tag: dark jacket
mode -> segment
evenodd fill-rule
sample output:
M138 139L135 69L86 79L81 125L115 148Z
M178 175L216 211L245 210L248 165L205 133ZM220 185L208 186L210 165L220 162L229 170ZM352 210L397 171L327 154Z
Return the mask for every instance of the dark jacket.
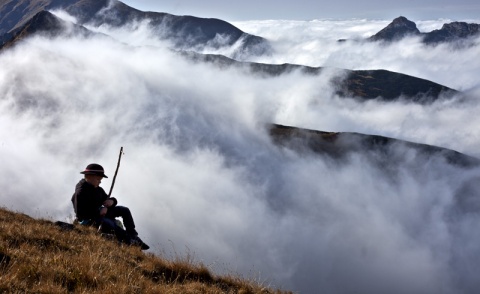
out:
M82 220L86 220L90 219L93 220L97 219L100 215L99 213L104 201L108 199L112 199L114 202L113 206L117 206L117 200L112 197L109 198L103 188L99 187L95 187L89 183L85 179L81 179L77 184L73 195L71 200L73 204L74 210L76 214L77 219Z

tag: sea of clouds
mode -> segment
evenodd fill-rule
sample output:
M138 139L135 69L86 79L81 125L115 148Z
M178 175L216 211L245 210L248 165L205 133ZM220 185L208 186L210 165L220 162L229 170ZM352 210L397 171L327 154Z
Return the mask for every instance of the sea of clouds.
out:
M346 21L318 20L314 21L256 21L235 23L241 30L267 38L275 51L269 56L252 58L251 62L292 63L330 68L318 76L304 76L297 72L273 78L262 78L234 69L219 69L209 65L192 63L169 50L169 44L155 39L145 24L135 24L122 29L103 27L90 29L110 35L87 38L31 38L14 48L0 53L0 188L0 205L29 215L70 221L73 217L70 198L85 166L93 161L102 164L108 177L101 183L108 193L121 145L125 150L113 195L132 210L140 235L158 255L190 254L219 273L234 273L276 287L308 293L474 293L480 286L477 276L480 262L480 247L478 183L480 169L466 169L448 164L441 158L425 159L402 147L391 152L405 158L404 162L388 168L397 170L393 179L361 154L353 154L341 164L320 156L296 153L273 144L264 125L274 123L326 131L342 131L381 135L450 148L480 158L480 82L479 45L457 49L447 45L426 47L413 37L392 45L355 42L337 43L338 39L360 39L372 35L387 25L389 21L350 20ZM463 91L463 96L426 105L404 102L365 102L337 97L329 82L339 69L386 69L421 77ZM446 20L416 22L422 32L440 28ZM207 48L203 48L204 53L223 53ZM74 20L59 11L55 13L65 19Z

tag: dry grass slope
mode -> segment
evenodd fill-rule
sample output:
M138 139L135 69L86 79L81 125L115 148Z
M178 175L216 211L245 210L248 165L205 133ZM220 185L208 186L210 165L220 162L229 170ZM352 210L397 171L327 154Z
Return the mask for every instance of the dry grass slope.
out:
M233 276L214 276L205 265L192 262L189 257L179 258L172 261L142 252L139 248L119 245L100 236L92 228L78 227L70 231L62 230L51 221L34 219L26 215L13 212L0 208L0 293L198 293L288 293L262 286L258 283Z

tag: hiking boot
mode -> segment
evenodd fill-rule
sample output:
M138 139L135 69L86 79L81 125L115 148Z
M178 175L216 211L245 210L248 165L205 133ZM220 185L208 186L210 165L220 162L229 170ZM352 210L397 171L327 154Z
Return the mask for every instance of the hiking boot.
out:
M141 248L141 250L148 250L150 247L146 244L137 236L130 238L130 245L137 246Z

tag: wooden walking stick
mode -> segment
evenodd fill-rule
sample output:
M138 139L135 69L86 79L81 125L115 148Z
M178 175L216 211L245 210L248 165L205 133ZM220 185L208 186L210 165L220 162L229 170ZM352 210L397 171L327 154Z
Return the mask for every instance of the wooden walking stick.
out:
M112 183L108 196L109 197L111 196L112 192L115 182L116 178L119 168L121 159L123 152L123 147L121 147L120 150L118 161L115 173L113 178Z

